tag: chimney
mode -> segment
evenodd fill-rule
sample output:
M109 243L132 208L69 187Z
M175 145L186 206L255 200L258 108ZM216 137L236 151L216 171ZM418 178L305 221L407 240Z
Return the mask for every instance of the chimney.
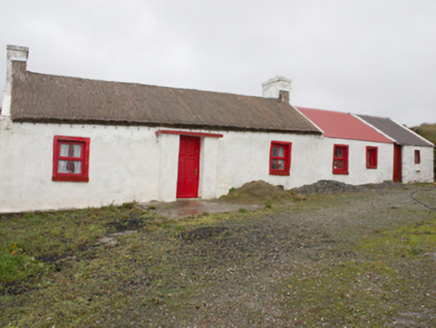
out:
M289 95L291 88L291 84L292 80L281 76L277 76L263 83L262 84L262 93L263 97L268 98L274 98L280 101L285 101L289 102Z
M25 73L27 65L27 60L29 52L29 48L25 47L11 45L7 45L7 62L6 83L4 93L2 110L1 115L4 116L10 116L11 99L12 91L12 87L13 75L16 74ZM19 65L13 63L15 62L20 62Z

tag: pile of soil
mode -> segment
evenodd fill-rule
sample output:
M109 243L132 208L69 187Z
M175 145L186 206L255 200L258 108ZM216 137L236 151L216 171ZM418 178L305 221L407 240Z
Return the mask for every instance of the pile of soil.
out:
M223 196L218 200L225 202L241 204L252 204L275 203L280 203L289 202L293 200L291 195L289 191L285 191L283 187L271 185L264 181L260 180L246 183L238 189L231 190L228 195Z

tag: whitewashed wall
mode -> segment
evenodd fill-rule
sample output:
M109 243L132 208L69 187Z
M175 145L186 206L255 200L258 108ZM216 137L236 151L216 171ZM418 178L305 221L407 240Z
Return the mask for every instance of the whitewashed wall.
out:
M153 199L158 198L159 177L158 173L160 154L154 130L142 127L128 127L94 126L15 123L10 130L1 129L0 134L0 212L11 212L31 210L94 207L113 203L118 204L134 200ZM53 139L54 135L85 137L90 137L89 182L52 182Z
M3 118L0 136L0 212L95 207L133 201L149 201L153 200L170 201L175 200L176 195L179 139L179 135L163 134L156 136L158 128L87 125L14 123L10 124L9 118ZM351 184L374 183L392 179L393 144L381 144L359 141L348 141L312 136L272 133L233 132L221 131L198 131L224 134L222 138L205 137L201 139L199 197L212 198L226 194L231 187L238 187L249 181L263 180L275 185L282 185L288 189L316 182L321 179L332 179ZM54 135L90 137L89 182L52 182L53 139ZM269 176L269 157L271 141L292 142L291 176ZM333 147L335 143L349 145L349 175L332 175ZM366 169L366 146L379 146L377 171ZM423 163L428 156L423 151L420 155Z
M403 183L418 182L434 182L433 164L433 160L434 154L433 149L434 148L430 147L402 146L402 179ZM415 150L419 150L421 160L419 164L414 164L414 158Z
M326 160L328 165L321 165L321 173L322 179L334 180L354 185L370 183L380 183L384 181L392 180L393 174L393 151L394 147L392 143L380 143L367 141L338 139L334 138L325 138L322 147L319 152L319 156ZM348 155L349 157L348 168L349 175L332 174L333 156L334 144L349 145ZM378 162L377 169L370 169L366 168L366 146L378 147Z

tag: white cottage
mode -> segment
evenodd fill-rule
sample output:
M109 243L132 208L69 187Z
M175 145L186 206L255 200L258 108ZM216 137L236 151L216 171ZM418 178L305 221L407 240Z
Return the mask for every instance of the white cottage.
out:
M347 113L308 108L296 107L302 113L323 131L323 139L322 148L318 150L319 163L317 167L319 171L318 178L323 179L335 180L350 184L378 183L392 179L393 163L393 141L351 114Z
M430 142L406 127L388 118L370 116L366 115L359 115L357 116L371 126L377 129L389 138L394 141L393 170L393 181L406 183L413 182L434 182L434 168L433 163L434 149L434 145Z
M392 179L394 168L394 143L399 143L376 128L349 114L306 109L298 110L289 104L290 80L279 76L263 83L263 97L259 97L127 83L102 81L34 73L27 70L28 47L7 46L7 80L0 119L0 213L40 210L95 207L134 201L171 201L181 198L213 198L226 194L231 187L237 187L254 180L262 180L289 189L325 179L336 180L351 184L378 183ZM416 160L427 163L415 167L420 180L403 175L403 181L428 181L427 166L433 160L427 152L432 146L423 146L419 153L413 152ZM408 149L404 148L405 161L409 155Z
M260 180L290 188L316 181L316 149L321 148L321 131L289 104L290 80L278 77L263 84L265 97L258 97L126 83L100 81L27 72L28 47L7 46L7 78L0 124L0 212L92 207L134 201L148 201L153 200L170 201L180 198L212 198L226 194L231 187L238 187L249 181Z

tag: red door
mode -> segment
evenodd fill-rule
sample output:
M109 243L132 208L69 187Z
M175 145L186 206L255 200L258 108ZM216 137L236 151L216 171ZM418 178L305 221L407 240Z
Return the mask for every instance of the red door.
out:
M402 180L402 149L400 145L394 145L394 154L393 173L393 182L401 182Z
M200 138L196 137L180 136L179 164L178 169L177 194L177 198L198 198L199 167L200 143Z

